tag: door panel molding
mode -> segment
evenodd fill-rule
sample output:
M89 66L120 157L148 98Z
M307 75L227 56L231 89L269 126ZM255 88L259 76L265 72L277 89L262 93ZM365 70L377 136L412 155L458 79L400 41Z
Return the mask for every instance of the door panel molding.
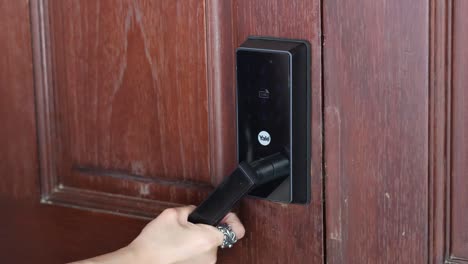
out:
M236 121L235 76L234 72L235 66L234 58L235 42L235 32L236 26L234 1L214 0L206 0L206 37L207 41L206 45L207 55L208 104L209 115L210 169L211 178L214 185L218 185L226 175L228 175L234 170L237 165L236 146Z
M460 86L467 81L465 72L468 65L468 51L466 47L468 25L467 20L464 16L468 10L468 5L465 1L451 0L445 1L431 1L430 20L430 41L431 45L430 54L430 138L429 142L430 152L430 179L429 203L430 207L429 218L429 245L430 263L468 263L466 243L461 242L467 240L466 209L468 205L466 201L466 176L462 173L467 171L466 157L468 145L464 143L462 134L466 127L466 98L465 87ZM465 162L461 162L464 158Z
M106 21L94 21L98 32L86 35L87 31L92 31L85 22L93 16L99 17L101 1L95 2L96 6L89 7L81 2L50 2L46 0L33 0L30 6L32 26L36 108L42 202L105 211L142 217L152 217L165 208L192 203L198 203L210 192L212 184L222 179L222 174L217 180L209 167L225 169L226 163L219 158L226 148L234 148L228 144L221 144L210 150L208 146L215 145L211 141L223 141L225 132L220 132L220 128L233 126L225 123L232 120L230 111L223 111L221 115L212 113L225 106L221 102L232 101L232 97L216 92L220 85L216 74L206 69L212 67L206 57L217 57L226 49L216 42L220 33L219 26L211 25L209 35L205 30L205 23L220 23L225 21L206 20L204 1L194 0L178 5L177 1L161 1L157 3L141 1L128 3L123 24L126 36L121 40L117 37L109 39L100 47L99 37L113 37L99 33L99 26ZM132 59L137 60L134 64L147 60L152 69L150 79L141 79L140 89L153 86L155 112L162 112L162 117L172 117L166 120L151 120L167 132L156 132L155 138L159 137L159 148L152 147L146 153L163 159L152 168L146 168L151 162L137 160L126 163L132 156L143 156L138 151L146 146L129 146L123 157L89 159L80 153L93 152L93 142L86 145L89 135L85 135L83 140L76 138L86 132L80 125L86 121L81 114L76 119L76 113L90 108L93 104L87 102L100 96L98 92L93 95L78 95L86 100L73 105L75 98L70 99L77 89L85 91L98 91L106 88L98 85L87 90L87 85L93 85L92 81L79 83L68 80L67 69L79 65L79 60L86 59L86 66L92 67L92 56L99 56L104 52L117 52L111 48L124 42L126 60L121 78L126 78L124 73L132 66ZM179 41L178 48L158 46L158 35L145 32L144 23L149 23L144 16L145 8L151 8L152 12L164 9L166 13L181 12L181 16L167 17L171 21L164 21ZM63 19L69 19L60 16L67 7L89 17L74 20L73 25ZM76 46L64 46L66 30L76 30L68 36L79 36ZM179 142L171 139L172 134L181 133L180 126L189 128L187 139L181 138ZM90 132L91 136L102 132L98 126L102 123L101 112L96 112L95 129ZM173 87L163 89L158 83L170 83L167 79L159 81L167 76L176 76ZM127 119L145 128L145 116L141 116L141 120ZM88 71L83 78L97 78L99 74ZM139 138L145 135L142 131L128 130ZM130 78L144 70L141 65L135 65L141 68L129 74ZM172 69L157 68L159 61ZM209 130L219 129L213 137L209 137ZM164 53L175 54L175 58L165 58ZM108 67L96 65L96 72ZM141 7L145 5L158 4L165 6ZM133 136L129 134L116 139L120 140ZM183 29L188 24L196 30ZM109 133L114 133L116 126L109 128ZM146 54L129 53L144 50ZM223 97L222 101L214 104L218 97ZM91 53L88 59L79 57ZM102 77L114 80L114 75ZM119 159L123 160L119 166L115 166ZM80 152L79 147L90 148ZM106 102L95 100L98 105ZM218 48L207 50L206 46ZM111 152L108 147L102 152ZM163 62L172 59L176 62ZM138 94L136 89L131 95ZM120 78L120 84L126 81ZM116 120L122 124L126 121ZM160 129L148 126L149 129Z

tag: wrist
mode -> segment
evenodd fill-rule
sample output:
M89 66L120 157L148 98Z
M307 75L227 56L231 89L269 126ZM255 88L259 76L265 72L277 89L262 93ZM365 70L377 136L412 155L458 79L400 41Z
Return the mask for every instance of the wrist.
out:
M134 260L132 263L147 264L153 263L162 264L171 264L171 261L170 261L165 257L161 254L158 254L157 250L152 248L147 247L145 244L143 244L133 241L132 243L125 247L125 250L128 251L128 254L131 255Z
M92 258L76 262L70 264L116 264L137 263L142 264L151 263L155 263L147 259L144 259L144 254L140 254L137 248L129 245L110 253ZM155 262L158 263L160 262Z

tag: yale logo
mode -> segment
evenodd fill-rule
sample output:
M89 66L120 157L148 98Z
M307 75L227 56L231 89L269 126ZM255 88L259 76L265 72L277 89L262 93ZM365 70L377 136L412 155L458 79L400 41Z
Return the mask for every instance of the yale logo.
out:
M261 131L258 135L258 140L261 145L266 146L270 144L271 140L270 134L266 131Z

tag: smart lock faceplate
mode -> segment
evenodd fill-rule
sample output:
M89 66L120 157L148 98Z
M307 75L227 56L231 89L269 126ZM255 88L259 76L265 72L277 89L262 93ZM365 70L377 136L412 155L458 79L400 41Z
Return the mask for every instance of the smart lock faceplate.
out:
M282 153L290 158L290 172L288 177L279 179L260 186L251 191L250 195L283 202L300 203L307 203L310 199L310 103L310 95L309 91L310 83L310 45L305 41L257 37L250 37L236 50L237 66L237 123L238 161L251 162L276 153Z

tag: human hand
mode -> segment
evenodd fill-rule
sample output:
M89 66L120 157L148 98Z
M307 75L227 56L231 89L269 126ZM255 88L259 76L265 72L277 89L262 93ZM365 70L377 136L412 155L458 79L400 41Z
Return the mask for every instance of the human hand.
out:
M215 227L202 224L195 224L188 222L188 216L195 208L195 206L187 206L183 207L166 209L155 219L148 223L135 240L128 246L111 253L75 263L88 264L122 264L126 263L143 264L211 264L216 262L217 256L217 250L223 241L223 234ZM230 225L239 240L245 235L245 229L237 216L233 213L229 213L221 222Z
M140 257L144 259L145 263L194 263L207 264L216 262L217 250L223 241L223 234L215 227L202 224L195 224L188 222L188 216L195 208L195 206L187 206L185 207L173 208L167 209L145 227L140 234L129 246L135 250ZM237 216L233 213L230 213L220 222L229 224L239 240L245 235L245 229Z

